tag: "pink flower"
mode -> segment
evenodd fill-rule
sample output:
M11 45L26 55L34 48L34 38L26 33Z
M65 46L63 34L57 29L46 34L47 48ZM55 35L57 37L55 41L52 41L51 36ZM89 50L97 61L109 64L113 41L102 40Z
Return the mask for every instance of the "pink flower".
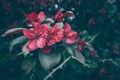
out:
M44 48L42 47L46 46L46 39L48 35L49 27L45 24L40 25L39 23L34 23L34 29L33 30L25 29L23 31L24 35L29 39L30 39L29 43L28 43L27 47L30 51L34 50L38 48Z
M63 30L62 30L56 25L55 25L50 29L47 24L41 24L41 26L38 22L34 22L33 24L34 28L33 30L25 29L23 31L24 35L29 39L30 39L29 44L28 42L27 48L31 51L36 50L34 49L40 48L41 50L42 51L47 54L51 51L51 46L57 42L60 42L63 38L64 34L63 36Z
M39 12L41 13L37 14L34 12L30 13L26 18L26 20L27 20L31 22L39 22L40 23L44 20L45 16L44 12Z
M77 32L71 30L71 28L70 24L66 23L65 24L63 28L64 30L64 35L66 43L70 44L74 43L76 38L77 38Z
M83 48L83 47L88 45L86 42L86 41L79 39L77 42L77 46L78 44L77 49L78 51L82 52Z
M64 15L61 10L57 12L55 16L55 20L59 22L61 22L63 20L64 16Z
M30 13L26 18L26 20L31 21L29 22L37 21L37 19L38 15L34 12Z
M54 25L50 31L50 33L48 34L50 34L47 39L47 45L50 46L56 43L56 42L60 42L63 38L63 30L59 30L61 29L56 25Z
M63 21L64 16L65 17L69 17L72 16L73 18L73 13L69 12L67 12L63 14L61 10L60 10L56 13L55 18L55 20L59 22Z
M56 25L54 25L50 30L49 28L49 33L47 34L49 34L46 39L47 42L45 47L44 47L40 50L47 54L51 52L51 46L57 42L60 42L63 38L63 30L59 30L61 29Z
M83 46L79 45L78 44L77 49L78 51L82 52L83 48Z

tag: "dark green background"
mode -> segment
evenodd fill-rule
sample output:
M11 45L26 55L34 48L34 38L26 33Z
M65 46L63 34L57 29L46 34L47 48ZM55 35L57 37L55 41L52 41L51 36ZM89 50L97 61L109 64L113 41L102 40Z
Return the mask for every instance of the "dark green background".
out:
M73 60L71 60L61 69L56 72L50 80L120 80L120 0L1 0L0 3L0 35L1 35L7 30L11 28L20 27L28 27L25 23L25 16L23 13L23 11L29 14L30 12L34 12L45 11L46 15L49 16L54 16L58 10L62 8L65 10L63 12L67 11L71 11L74 13L75 17L72 21L67 18L64 20L72 25L72 28L78 32L81 32L81 37L84 37L85 35L90 36L94 35L99 33L99 34L91 44L92 44L95 49L97 53L98 57L96 58L93 56L86 50L83 51L83 55L84 55L86 59L86 63L90 64L94 64L92 68L89 68L83 67L83 65ZM25 77L24 72L21 68L21 64L24 58L23 56L15 57L16 53L18 53L21 49L21 45L17 45L12 52L9 52L9 47L11 40L23 34L15 34L17 35L13 35L5 37L0 37L0 80L30 80L30 73L29 75ZM42 80L42 79L46 74L47 73L43 70L39 69L38 72L35 73L35 77L31 78L34 80ZM101 61L105 59L111 59L115 61L116 63L106 60L105 62ZM59 9L56 9L55 10L55 5L59 5ZM59 1L63 1L61 3L57 2Z

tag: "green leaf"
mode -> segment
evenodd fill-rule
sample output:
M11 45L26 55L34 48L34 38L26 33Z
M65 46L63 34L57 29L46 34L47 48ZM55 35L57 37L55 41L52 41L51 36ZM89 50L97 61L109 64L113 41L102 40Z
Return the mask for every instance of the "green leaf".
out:
M107 9L110 14L114 14L117 10L117 6L114 4L109 4L107 7Z
M54 23L54 20L52 18L48 18L43 22L50 23Z
M27 49L28 41L22 48L22 52L24 56L25 57L31 52Z
M74 53L71 47L67 46L66 48L69 54L73 56L74 54Z
M0 36L4 37L10 35L19 33L23 32L23 29L25 28L13 28L8 30L3 34Z
M16 54L16 58L17 57L23 54L23 52L20 52Z
M10 44L10 51L12 51L13 46L15 46L17 44L22 43L28 40L27 39L25 36L20 36L22 37L15 38Z
M89 67L91 67L85 63L85 58L82 54L82 53L77 50L75 50L75 56L73 57L72 55L73 59L74 59L86 66Z
M75 50L75 57L79 62L84 63L85 63L85 59L83 55L82 56L82 52L81 54L78 50Z
M37 60L37 58L33 55L29 55L29 57L28 55L22 63L22 68L25 72L26 74L30 73L31 70L35 67Z
M89 43L91 43L98 37L99 33L92 35L88 35L88 34L83 37L82 40L87 41Z
M73 59L77 60L79 62L86 66L89 67L89 65L86 64L85 62L85 57L82 55L82 53L77 50L75 47L72 48L72 47L67 46L66 48L68 52L72 56ZM74 49L73 49L74 48Z
M39 57L40 63L43 68L43 69L48 70L49 70L54 67L59 63L61 59L61 55L57 52L53 52L48 54L43 53L39 53Z
M61 28L59 29L63 29L64 24L62 23L64 22L60 22L55 24L57 25Z
M97 34L91 35L93 36L88 36L88 42L90 43L94 41L99 34L98 32Z

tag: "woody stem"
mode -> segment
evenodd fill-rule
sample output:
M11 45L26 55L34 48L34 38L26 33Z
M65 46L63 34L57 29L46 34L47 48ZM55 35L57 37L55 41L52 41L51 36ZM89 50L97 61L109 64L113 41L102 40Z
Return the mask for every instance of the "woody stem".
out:
M68 57L68 58L63 61L65 62L63 62L57 67L50 72L44 79L45 80L46 80L50 77L52 77L52 76L58 69L62 68L62 66L66 64L71 58L71 56Z

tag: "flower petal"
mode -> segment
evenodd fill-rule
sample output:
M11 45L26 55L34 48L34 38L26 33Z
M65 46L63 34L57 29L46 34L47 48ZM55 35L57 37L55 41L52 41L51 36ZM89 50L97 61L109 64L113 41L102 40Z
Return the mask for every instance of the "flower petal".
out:
M50 29L47 24L43 24L40 26L41 30L40 28L40 33L38 33L42 36L41 37L45 38L49 35Z
M32 22L37 20L38 15L34 12L30 13L26 18L26 20L28 20Z
M40 23L44 20L45 16L45 13L43 11L39 13L38 16L38 20Z
M34 37L34 31L33 30L25 29L24 28L23 33L28 39L33 39Z
M59 29L58 25L54 25L51 30L51 33L57 32Z
M57 36L62 37L64 37L63 32L63 30L59 30L57 33Z
M75 42L75 39L68 38L67 37L65 41L67 42L65 43L72 44Z
M71 31L71 27L70 24L66 23L65 24L63 28L65 33L65 34L70 32Z
M77 32L73 31L71 31L68 35L69 38L71 36L75 38L77 37Z
M61 22L63 19L64 15L61 10L57 12L55 16L55 19L59 22Z
M77 32L72 31L67 35L66 39L66 43L70 44L74 43L77 36Z
M54 36L53 38L55 42L60 42L63 38L62 37Z
M34 22L33 24L34 28L34 32L37 33L39 33L40 29L40 24L38 22Z
M50 30L49 26L46 24L42 24L40 25L42 30L44 31L45 30Z
M51 47L46 46L40 50L47 54L49 54L51 51Z
M27 48L28 50L32 51L36 49L37 49L36 42L35 38L34 40L32 40L28 43Z
M52 36L52 37L55 42L59 42L63 39L64 35L63 34L63 30L61 30L57 31L56 33L53 33L57 35Z
M53 39L49 39L51 40L48 40L47 45L49 46L53 46L51 45L55 44L55 40Z
M37 47L39 48L43 48L46 44L46 39L44 38L39 38L37 41Z

